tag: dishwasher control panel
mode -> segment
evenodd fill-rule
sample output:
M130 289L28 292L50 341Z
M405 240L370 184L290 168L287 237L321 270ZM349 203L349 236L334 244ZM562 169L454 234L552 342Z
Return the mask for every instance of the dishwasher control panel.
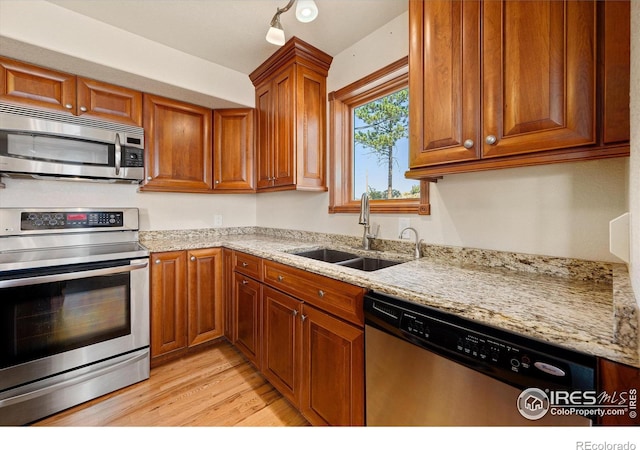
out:
M498 329L425 306L393 298L376 298L369 294L365 298L365 323L376 325L405 340L492 376L507 379L518 385L526 386L575 387L577 378L584 377L587 381L582 388L589 388L594 371L589 365L594 364L592 357L558 347L520 335Z

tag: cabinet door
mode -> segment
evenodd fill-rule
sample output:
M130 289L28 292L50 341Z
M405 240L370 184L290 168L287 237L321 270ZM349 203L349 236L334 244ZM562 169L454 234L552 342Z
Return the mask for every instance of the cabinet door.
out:
M145 167L147 178L142 190L151 190L197 192L212 190L212 139L211 135L212 113L210 109L148 94L144 94L144 126L146 135L145 156Z
M213 145L214 165L214 189L224 191L254 191L254 170L253 166L254 156L253 109L230 109L228 110L213 110L213 133L214 141Z
M258 190L270 187L272 183L272 171L273 159L271 150L273 138L273 112L271 83L267 82L256 88L256 157L257 161L256 166L256 186Z
M296 155L296 176L295 181L297 189L316 190L326 190L325 172L326 156L326 134L324 125L326 121L326 77L299 64L296 70L296 120L295 125L296 129L294 135L296 139L295 147Z
M223 297L224 335L230 342L233 342L234 330L234 312L233 308L234 286L234 274L233 270L234 264L234 251L229 249L223 249L223 262L224 266L223 273Z
M273 113L274 126L273 139L271 151L273 159L272 186L286 186L294 184L294 166L295 124L294 119L296 112L294 66L292 66L275 76L273 82Z
M263 285L263 329L262 371L264 375L293 405L298 406L299 400L301 339L302 335L301 330L300 311L302 307L302 302Z
M409 55L410 129L410 167L419 167L427 165L477 159L480 155L480 115L481 111L480 66L480 1L462 1L436 0L430 1L410 0L410 51Z
M216 338L221 336L223 327L222 304L222 249L218 248L194 250L188 251L188 275L187 279L188 299L188 346L196 345Z
M305 304L303 308L303 340L302 365L301 412L313 425L346 425L359 426L364 425L364 333L362 329L351 325Z
M628 407L625 415L605 416L597 418L597 425L616 426L636 426L640 425L640 419L637 415L638 403L638 390L640 386L640 369L611 361L602 358L598 358L598 393L606 393Z
M234 329L234 343L256 368L260 369L261 363L260 341L261 337L261 287L260 283L239 273L234 273L234 318L235 324Z
M115 121L126 124L142 127L142 94L141 92L93 80L79 77L77 79L77 91L78 115L82 115L106 120Z
M151 338L151 356L155 357L187 346L186 334L187 318L186 312L187 308L187 292L185 288L186 282L186 252L182 251L172 252L155 253L151 255Z
M492 157L587 145L595 142L596 88L596 2L584 1L492 1L483 3L483 146L482 157Z
M0 57L0 98L4 101L23 104L27 106L42 108L75 114L76 110L76 76L47 69Z

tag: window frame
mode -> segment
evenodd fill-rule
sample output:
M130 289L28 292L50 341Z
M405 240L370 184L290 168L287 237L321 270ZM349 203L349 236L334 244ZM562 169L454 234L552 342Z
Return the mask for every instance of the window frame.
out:
M329 93L330 127L329 198L329 213L357 213L360 209L360 200L353 199L353 110L357 107L398 91L409 87L408 64L408 56L397 61L339 90ZM370 200L370 209L371 213L415 213L423 215L430 215L429 192L429 181L420 179L420 198L406 199Z

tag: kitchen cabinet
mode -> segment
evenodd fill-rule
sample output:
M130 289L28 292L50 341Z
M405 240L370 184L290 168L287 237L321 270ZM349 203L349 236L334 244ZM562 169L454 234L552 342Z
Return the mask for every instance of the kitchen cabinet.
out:
M226 109L213 111L213 154L214 182L213 189L217 191L232 192L255 191L254 174L254 139L253 126L254 109Z
M210 341L221 336L223 332L222 299L222 249L213 248L184 251L153 253L150 258L151 263L151 356L154 358Z
M232 342L253 364L256 368L261 369L261 348L262 306L261 297L262 293L261 276L261 259L255 256L235 251L233 258L233 273L234 287L232 307L233 314L232 331Z
M263 260L263 373L302 413L314 425L364 425L364 322L362 304L365 289L271 261Z
M117 122L140 127L142 123L142 92L86 78L0 57L0 98L4 101L81 116Z
M292 189L326 191L326 80L332 57L294 36L251 74L250 78L256 89L256 186L258 191Z
M364 426L364 333L363 329L336 318L317 308L304 304L302 313L303 323L302 375L301 404L300 409L305 418L315 425L341 425Z
M303 302L274 289L263 286L262 302L263 308L263 316L262 355L263 359L262 372L267 380L295 406L299 408L300 404L299 398L301 389L302 337L302 308Z
M638 398L640 386L640 369L608 360L604 358L598 358L598 387L597 391L600 396L604 393L610 396L609 401L601 402L598 404L621 405L627 406L625 415L607 415L597 418L597 425L616 426L636 426L640 425L640 419L637 415L639 406L638 402Z
M144 99L145 159L146 180L140 190L147 191L195 192L210 192L213 186L212 171L212 110L203 107L145 93Z
M612 117L628 117L629 61L628 2L552 1L513 2L507 1L429 1L411 0L409 9L410 29L409 81L410 103L410 169L406 176L413 178L426 178L448 174L499 168L629 155L628 126ZM617 19L623 24L619 27L612 25Z

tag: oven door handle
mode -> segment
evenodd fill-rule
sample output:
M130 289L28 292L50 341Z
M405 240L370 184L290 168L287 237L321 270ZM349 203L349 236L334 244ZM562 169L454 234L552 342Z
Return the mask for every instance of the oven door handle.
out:
M76 279L130 272L136 270L142 269L148 266L147 262L123 266L121 266L83 271L58 274L23 278L4 280L0 281L0 288L5 288L18 287L45 283L65 281Z

